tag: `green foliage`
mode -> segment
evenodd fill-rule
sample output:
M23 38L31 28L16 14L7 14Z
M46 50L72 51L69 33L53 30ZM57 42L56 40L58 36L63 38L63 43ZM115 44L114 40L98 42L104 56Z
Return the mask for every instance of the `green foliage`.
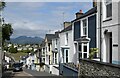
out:
M95 54L98 53L98 48L90 48L90 50L89 59L93 59Z
M2 48L6 51L8 51L8 47L4 47Z
M11 24L3 24L2 27L2 35L3 41L8 40L10 40L10 36L12 35L13 31Z
M17 52L17 47L13 48L15 47L10 47L9 52L12 53L17 53L18 51Z
M3 10L6 5L6 3L4 2L0 2L0 10Z

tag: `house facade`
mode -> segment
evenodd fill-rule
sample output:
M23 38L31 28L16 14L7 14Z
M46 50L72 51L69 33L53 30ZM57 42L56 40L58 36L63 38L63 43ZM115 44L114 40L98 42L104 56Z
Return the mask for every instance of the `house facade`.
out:
M97 11L97 9L98 8L94 7L93 8L89 10L85 13L83 14L81 9L80 12L76 13L76 19L72 21L73 36L74 44L75 51L77 54L76 58L77 62L78 63L79 63L79 59L89 58L90 50L92 48L96 48L98 47L97 44L98 46L97 41L98 40L97 37L98 33L97 28L97 22L96 17L97 19L97 13L96 15ZM95 58L98 57L97 53L95 53L93 57Z
M59 58L60 46L59 36L59 32L55 32L55 36L52 40L52 55L53 59L52 64L54 65L58 65L59 63Z
M40 54L40 61L41 63L45 63L45 41L43 40L40 46L40 50L39 48Z
M56 36L53 34L46 34L45 39L45 71L51 73L52 69L53 59L52 46L52 39Z
M100 43L99 47L101 51L100 50L101 61L104 62L116 64L120 64L120 51L119 53L120 49L120 29L119 31L120 27L120 7L119 9L120 5L120 0L115 1L111 0L102 0L102 2L97 2L98 19L99 21L99 27L97 28L99 32L99 45Z
M76 60L75 62L76 54L74 50L73 36L72 30L73 32L71 22L68 23L67 21L65 24L64 22L64 29L61 31L60 36L60 56L59 54L60 61L59 59L60 63L65 63L74 62L75 64ZM67 24L66 25L66 23L67 23Z

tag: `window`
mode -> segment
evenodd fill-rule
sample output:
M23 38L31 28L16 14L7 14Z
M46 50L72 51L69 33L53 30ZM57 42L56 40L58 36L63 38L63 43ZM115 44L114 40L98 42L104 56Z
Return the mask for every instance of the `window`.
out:
M45 54L45 48L43 48L43 54Z
M68 50L66 50L66 63L68 63Z
M54 52L53 54L53 64L54 62Z
M43 62L45 62L45 58L43 58Z
M106 17L108 18L112 16L112 0L106 0Z
M83 48L84 51L82 52L87 52L87 45L84 45L84 50Z
M82 50L78 52L78 60L81 58L87 58L88 56L88 50L87 49L88 47L86 43L81 43L83 44L79 44L79 50ZM80 49L80 47L81 47L81 48Z
M57 38L55 41L55 50L57 47Z
M50 43L48 43L48 46L50 52Z
M78 49L78 51L81 51L81 44L79 44Z
M86 36L87 34L87 20L85 20L87 19L83 20L83 35Z
M57 64L57 53L55 53L55 64Z
M56 40L56 46L57 44L57 38Z
M82 58L87 58L87 53L82 54L85 56Z
M49 65L50 63L50 54L49 56Z
M79 53L79 57L78 55L79 58L78 59L82 58L82 53Z
M68 44L68 33L66 33L66 39L65 42L67 46Z

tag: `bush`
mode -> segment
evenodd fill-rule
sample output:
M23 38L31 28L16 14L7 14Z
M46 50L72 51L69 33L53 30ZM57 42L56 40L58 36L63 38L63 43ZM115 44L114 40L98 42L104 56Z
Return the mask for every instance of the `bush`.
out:
M13 48L15 47L11 47L9 50L10 53L17 53L18 51L17 52L17 47Z

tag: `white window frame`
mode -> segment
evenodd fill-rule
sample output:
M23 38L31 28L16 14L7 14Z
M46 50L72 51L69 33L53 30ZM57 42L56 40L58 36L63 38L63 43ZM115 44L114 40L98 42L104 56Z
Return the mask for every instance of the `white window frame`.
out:
M113 18L111 17L113 16L107 17L107 12L106 14L107 10L107 5L111 4L112 2L112 0L110 1L111 0L106 0L102 2L102 13L103 17L102 15L103 21Z
M68 32L66 33L65 34L65 45L68 45L68 34L69 36Z
M111 0L106 0L105 7L106 5L106 18L112 18L112 14L110 17L107 17L107 5L112 4L112 0L110 1Z
M59 53L54 53L54 63L57 64L57 54ZM55 58L55 56L56 56L56 57Z
M78 59L80 59L79 54L80 52L82 55L81 59L82 58L84 58L84 53L87 53L87 59L89 56L89 43L84 44L86 43L81 43L81 51L78 50ZM84 46L87 46L87 52L84 52Z
M63 60L64 58L64 63L67 63L66 60L68 58L68 63L69 61L69 49L64 49L64 56ZM68 50L68 56L67 58L66 55L66 50Z
M88 36L88 17L87 17L83 19L81 21L81 36ZM84 34L83 27L83 20L86 20L86 35Z

